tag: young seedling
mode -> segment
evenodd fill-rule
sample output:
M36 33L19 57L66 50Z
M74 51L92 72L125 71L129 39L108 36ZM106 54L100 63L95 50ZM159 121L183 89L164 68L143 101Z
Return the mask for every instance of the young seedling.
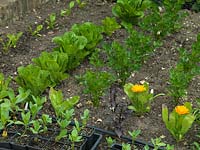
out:
M47 125L52 123L52 119L49 115L45 114L42 114L41 120L40 118L39 120L43 127L44 132L48 131L48 129Z
M75 142L81 142L83 137L78 135L80 134L79 133L76 127L74 127L71 133L70 135L69 133L69 138L71 142L71 149L74 150L75 150Z
M130 132L132 131L128 131L128 132L132 139L132 142L133 144L139 134L141 133L141 130L133 130L135 131Z
M77 3L79 8L81 8L85 7L86 4L87 3L81 0L76 0L76 4Z
M162 141L161 137L158 138L152 139L151 140L151 141L154 147L154 150L157 150L161 147L163 147L167 145L163 142Z
M109 147L110 147L117 142L115 141L117 140L110 138L112 137L106 137L106 141Z
M82 122L81 128L83 129L85 126L86 128L87 122L89 119L89 110L87 109L85 109L83 115L81 115L81 122L82 120L81 124Z
M5 100L3 104L2 102L0 105L1 110L0 108L0 117L1 115L0 120L0 130L3 130L2 135L2 137L7 137L7 131L6 127L14 122L10 120L10 116L9 112L11 111L11 106L9 100Z
M53 13L49 15L49 19L48 19L45 21L47 25L47 29L54 29L56 24L56 15L57 14Z
M33 103L31 102L29 103L30 107L31 114L32 116L32 120L34 120L38 112L42 109L44 101L45 103L46 101L46 97L41 97L43 98L32 96L32 98L34 102Z
M71 121L66 119L61 119L57 120L58 125L60 126L60 130L59 135L56 136L55 140L58 141L63 138L67 137L67 131L66 127L70 124Z
M18 104L25 103L28 98L30 94L30 90L25 91L23 88L19 87L18 90L18 94L16 97L14 92L15 91L11 90L8 92L8 96L10 101L11 106L11 110L13 114L14 117L16 113L20 111L21 111L23 110L19 108Z
M68 16L72 13L71 12L72 8L75 6L75 2L73 1L72 0L69 4L67 9L61 10L60 14L63 18L65 15Z
M30 132L31 130L33 134L38 135L40 133L44 132L43 128L42 130L42 125L41 125L39 120L33 120L32 122L31 120L31 125L32 123L33 127L30 127Z
M24 135L28 129L28 127L31 121L30 118L31 120L31 115L30 111L26 113L22 112L21 113L22 121L19 121L13 122L18 125L23 125L25 127L24 131L22 135Z
M131 145L127 143L122 143L122 150L131 150Z
M18 42L20 37L22 36L23 32L20 32L16 34L7 34L8 41L6 42L2 42L3 46L3 52L7 53L8 52L10 48L16 48L17 44L17 42Z
M29 26L29 30L32 36L41 36L40 32L43 28L43 25L39 24L41 25L37 25L34 31L31 26L30 28Z
M13 91L12 90L9 86L11 79L11 77L6 78L6 76L5 78L3 73L0 73L0 101L1 103L2 99L8 96L9 91Z

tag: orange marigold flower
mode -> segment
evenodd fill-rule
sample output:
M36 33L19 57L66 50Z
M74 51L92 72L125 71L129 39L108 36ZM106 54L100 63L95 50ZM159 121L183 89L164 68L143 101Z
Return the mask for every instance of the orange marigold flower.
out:
M175 109L176 113L178 113L180 115L188 114L189 113L189 109L186 107L182 105L183 106L176 106Z
M132 91L136 93L140 93L146 91L146 87L143 85L136 84L137 85L133 85L131 88Z

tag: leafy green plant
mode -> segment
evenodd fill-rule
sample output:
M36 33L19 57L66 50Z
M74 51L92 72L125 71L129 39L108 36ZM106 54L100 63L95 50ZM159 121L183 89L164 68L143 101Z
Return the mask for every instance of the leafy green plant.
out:
M74 24L71 29L75 34L79 36L83 36L87 39L87 43L85 47L89 52L90 50L90 52L94 50L94 49L97 45L102 39L103 37L101 33L102 32L101 27L94 24L95 23L88 22L86 22L82 24Z
M41 36L41 34L40 33L43 28L43 25L39 24L39 26L38 24L34 30L31 28L33 27L29 27L29 30L32 36Z
M115 30L116 32L116 30L121 28L121 25L119 25L114 17L110 18L112 17L106 17L103 21L102 19L102 24L103 32L110 36L112 35Z
M126 26L127 29L129 33L129 37L127 38L125 42L126 42L126 48L129 49L130 53L130 56L129 56L132 61L133 65L134 65L132 70L139 70L143 63L148 57L149 56L153 53L154 49L156 49L159 45L158 43L153 41L153 40L150 36L143 34L145 33L139 32L133 29L128 26Z
M187 89L192 78L199 74L200 74L200 68L199 64L200 60L200 54L198 50L200 46L199 42L200 40L200 33L197 37L197 42L193 43L192 46L192 50L190 51L180 48L179 51L179 60L176 66L170 70L170 80L169 78L170 85L168 89L169 89L169 94L172 96L175 103L178 103L179 99L187 96Z
M6 127L10 124L12 124L12 121L9 119L11 118L10 115L11 108L9 100L6 100L2 103L0 103L0 109L1 107L0 112L0 130L3 130L2 136L5 137L7 136L7 131Z
M110 138L112 137L106 137L106 141L109 147L110 147L117 142L115 141L117 140Z
M143 85L137 84L133 85L132 83L128 83L124 85L124 90L127 95L129 98L131 102L131 105L127 107L137 113L139 115L143 114L144 113L149 112L151 107L150 105L153 99L159 96L163 95L165 94L158 94L154 96L152 92L151 94L149 90L149 85L146 81Z
M100 101L100 97L104 95L106 89L108 89L110 85L114 82L114 78L111 73L105 72L100 72L86 71L86 73L82 76L78 77L81 85L82 83L85 86L84 93L89 94L90 94L92 101L94 106L99 106Z
M134 66L134 64L131 58L129 57L131 56L130 51L128 51L125 47L118 43L119 42L113 41L111 45L107 44L104 44L103 49L105 51L107 58L107 64L114 72L115 78L117 78L120 84L123 85L125 84L127 78L130 76Z
M47 25L47 29L54 29L56 24L56 14L54 13L52 13L50 14L48 19L45 20L47 21L45 21Z
M7 53L8 52L10 48L16 48L17 44L17 43L22 35L24 33L22 32L18 32L20 33L12 34L7 34L7 36L8 40L6 41L4 41L2 42L3 46L3 52Z
M37 66L31 64L25 67L22 66L17 68L18 74L18 75L15 80L16 80L17 84L24 88L26 90L30 89L32 95L37 96L44 92L45 89L51 84L50 79L50 75L49 71L43 70L41 70L41 68Z
M3 73L0 73L0 101L1 103L1 99L8 96L8 92L12 89L9 88L9 84L11 80L11 77L5 78Z
M138 20L144 16L144 11L151 6L151 1L147 0L117 0L117 3L113 6L112 11L113 15L117 17L118 17L124 21L132 23L134 23L134 24L138 22Z
M184 2L184 0L173 1L171 0L163 0L163 5L162 7L158 7L158 5L153 3L152 4L148 14L139 22L140 27L145 31L149 31L156 39L160 39L171 33L172 33L179 29L181 26L180 22L181 20L185 15L186 14L182 12L184 11L180 11Z
M57 84L61 81L67 78L69 76L65 73L64 72L66 71L68 63L68 55L66 53L54 51L55 52L49 52L51 53L46 52L42 52L42 54L37 58L33 58L32 61L43 70L49 71L51 80L51 86L55 86Z
M169 115L168 110L169 109L165 106L163 106L162 111L162 118L167 128L176 140L178 141L182 140L183 137L187 132L192 125L195 119L194 113L193 115L192 112L192 107L190 102L185 102L184 105L178 106L176 106L174 110Z
M65 100L64 101L62 91L58 90L60 91L57 91L52 88L51 88L49 93L49 97L52 105L56 114L56 117L59 118L63 118L65 116L66 118L65 114L67 110L68 111L72 109L78 102L79 100L79 96L75 96Z
M66 70L70 70L76 68L80 63L89 53L89 52L84 49L87 43L87 39L83 36L79 36L77 35L73 32L67 32L60 36L54 37L53 40L54 43L57 44L57 47L53 50L57 51L67 53L68 57L68 61Z

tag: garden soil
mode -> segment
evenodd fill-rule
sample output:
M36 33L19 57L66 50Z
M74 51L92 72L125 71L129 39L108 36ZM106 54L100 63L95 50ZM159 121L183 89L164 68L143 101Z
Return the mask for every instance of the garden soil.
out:
M130 103L122 88L116 86L105 92L107 94L101 98L100 106L96 108L92 106L91 99L82 92L84 88L78 82L75 78L75 75L82 75L87 69L91 68L88 59L87 59L77 68L69 73L70 77L55 87L61 90L66 98L76 95L80 95L80 101L76 108L76 116L78 119L80 115L86 108L90 110L90 119L88 123L89 125L116 132L119 135L128 135L128 131L140 129L141 133L137 138L150 143L152 137L153 138L162 136L164 142L175 145L175 150L190 150L189 145L193 143L196 140L195 133L197 133L197 125L194 124L190 131L186 135L184 140L178 143L177 144L164 125L161 114L162 105L166 105L171 111L175 106L172 101L172 100L167 94L167 89L169 85L169 70L176 65L178 58L178 48L182 47L190 50L192 42L195 42L197 35L200 31L200 14L188 11L188 16L182 21L183 28L179 31L168 36L163 41L163 45L153 53L138 72L133 72L127 82L138 83L144 81L149 82L151 90L152 88L155 94L161 93L165 93L166 95L158 97L153 101L151 111L143 116L138 116L126 108ZM51 42L53 37L60 35L69 30L74 23L81 23L89 21L99 24L107 16L112 16L112 12L111 9L114 3L110 1L92 0L88 0L86 6L83 8L76 7L72 9L72 13L68 16L62 17L57 17L57 24L54 30L43 29L40 37L32 37L29 32L29 26L34 27L38 24L44 24L46 18L52 13L60 14L60 10L67 8L69 1L60 1L56 3L49 2L46 4L25 14L24 18L12 24L0 27L0 35L3 39L7 33L14 33L22 31L24 33L18 44L17 48L11 49L6 55L0 51L0 71L7 76L13 77L12 86L15 90L17 86L14 80L17 74L17 67L21 66L25 66L31 63L31 59L39 56L42 51L51 51L55 45ZM200 76L196 76L192 81L189 87L188 98L182 101L191 101L195 105L195 99L200 98ZM113 37L104 37L104 40L110 42L114 40L123 42L127 35L124 29L120 29L111 36ZM43 109L43 113L54 115L53 110L48 100ZM106 150L105 146L100 146L99 150ZM47 89L43 95L47 95L49 89ZM2 49L2 45L0 45L0 50Z

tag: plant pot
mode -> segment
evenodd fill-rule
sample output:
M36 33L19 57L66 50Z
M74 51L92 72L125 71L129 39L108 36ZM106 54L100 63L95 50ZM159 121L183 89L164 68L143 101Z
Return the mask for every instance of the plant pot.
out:
M115 132L103 130L104 129L95 128L96 133L98 133L103 136L103 139L106 143L105 137L112 137L112 139L114 139L118 142L114 144L113 144L110 149L113 150L122 150L122 144L120 143L127 143L131 145L132 149L138 149L143 150L146 145L149 147L149 150L153 150L154 148L154 146L150 143L145 142L141 140L136 139L134 142L135 143L132 143L132 139L128 137L124 136L122 136L119 138ZM164 150L164 148L160 148L157 150ZM109 149L108 146L107 149ZM103 146L105 146L104 144Z

